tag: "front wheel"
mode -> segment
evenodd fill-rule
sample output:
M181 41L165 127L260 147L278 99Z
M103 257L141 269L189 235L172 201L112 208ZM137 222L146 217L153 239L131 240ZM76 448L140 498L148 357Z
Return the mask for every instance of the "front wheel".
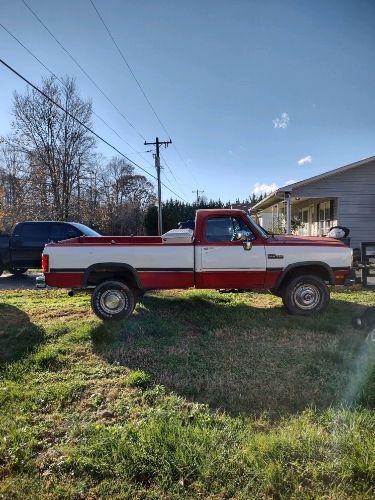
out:
M92 295L91 302L92 308L95 314L102 320L112 320L123 319L131 315L135 307L136 300L134 291L125 284L118 281L105 281L96 287Z
M322 312L325 310L329 302L330 296L329 290L327 286L321 278L311 275L304 275L291 280L284 289L283 300L284 305L290 314L308 316Z

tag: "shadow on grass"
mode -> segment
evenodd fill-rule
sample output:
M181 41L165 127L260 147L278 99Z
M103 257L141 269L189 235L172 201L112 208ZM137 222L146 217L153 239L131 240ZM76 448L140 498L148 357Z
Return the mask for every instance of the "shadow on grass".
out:
M126 322L104 323L91 332L95 351L110 362L117 362L130 368L143 370L151 376L152 381L192 400L208 404L212 408L225 410L232 414L257 414L266 411L272 414L296 412L308 407L325 408L353 398L356 390L347 391L357 379L361 364L369 364L368 352L363 352L364 335L352 328L351 319L359 306L342 301L332 301L328 312L316 318L293 317L286 314L279 300L269 295L248 294L238 295L223 295L205 292L175 296L163 294L146 297L134 316Z
M6 304L0 304L0 366L13 362L18 360L44 341L44 334L41 328L30 322L28 315L16 307Z

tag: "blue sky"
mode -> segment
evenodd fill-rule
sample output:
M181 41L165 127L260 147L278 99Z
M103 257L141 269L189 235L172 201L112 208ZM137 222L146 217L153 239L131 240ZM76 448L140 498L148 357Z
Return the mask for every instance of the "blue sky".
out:
M186 164L182 161L172 147L163 153L179 184L166 169L165 182L187 199L193 199L192 189L203 189L208 197L230 200L247 197L252 191L307 177L375 154L375 1L371 0L275 0L204 0L187 2L167 0L94 0L171 135ZM88 0L28 0L30 5L143 135L149 140L165 135L127 69L121 60ZM58 75L75 75L82 96L92 99L95 111L138 151L145 151L142 141L35 20L20 0L0 0L1 22ZM0 28L1 57L34 82L39 82L44 69ZM8 133L13 89L23 90L24 84L5 69L0 68L0 134ZM147 168L152 169L99 121L95 120L95 129L122 151ZM107 157L113 156L108 147L98 144L98 149Z

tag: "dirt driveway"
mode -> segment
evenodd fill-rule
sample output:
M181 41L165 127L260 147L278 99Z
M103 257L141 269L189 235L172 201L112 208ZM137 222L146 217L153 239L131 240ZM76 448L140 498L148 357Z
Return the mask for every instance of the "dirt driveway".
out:
M0 278L0 290L13 289L35 289L36 279L37 276L42 276L42 273L26 273L25 275L17 276L12 275L4 271Z

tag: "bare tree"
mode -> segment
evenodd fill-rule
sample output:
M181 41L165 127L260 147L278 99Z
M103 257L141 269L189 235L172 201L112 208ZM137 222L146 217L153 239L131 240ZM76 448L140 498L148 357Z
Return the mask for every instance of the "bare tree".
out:
M90 162L95 145L95 140L89 132L79 123L33 89L28 89L25 94L14 93L12 132L9 138L8 142L14 150L23 155L29 164L30 174L35 180L39 180L45 211L49 203L51 216L60 219L67 219L71 214L71 200L79 186L79 182ZM73 78L65 78L63 87L59 86L53 77L43 79L42 91L49 96L85 125L91 126L92 107L90 102L83 101L79 95Z
M148 206L155 203L155 197L153 185L143 176L138 175L134 175L134 168L124 160L114 157L105 168L102 177L103 202L105 207L104 215L108 225L108 232L123 234L127 233L136 234L144 234L144 219Z
M23 220L53 219L62 220L72 219L86 224L106 234L144 234L144 219L149 206L155 203L154 187L145 177L134 173L134 168L121 158L112 158L108 163L95 151L95 140L85 127L36 91L28 89L24 94L14 92L13 117L10 135L2 140L0 151L0 229L9 230L15 222ZM83 101L78 94L74 79L65 77L64 85L58 85L53 77L42 81L42 90L82 123L91 128L92 103Z
M3 143L0 150L0 198L1 230L9 230L19 215L27 210L27 190L22 180L25 172L22 159L13 148L5 143Z

